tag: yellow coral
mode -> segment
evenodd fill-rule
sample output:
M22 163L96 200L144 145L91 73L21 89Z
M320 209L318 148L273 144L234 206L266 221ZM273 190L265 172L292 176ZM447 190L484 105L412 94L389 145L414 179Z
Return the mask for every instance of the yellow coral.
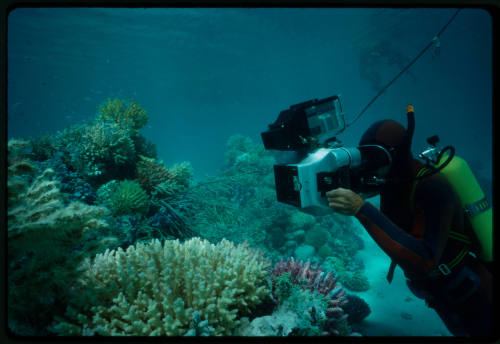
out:
M120 128L129 131L136 132L146 124L148 120L147 111L135 102L129 100L113 99L109 99L99 107L99 113L96 118L98 121L111 122L117 123Z
M181 244L178 240L165 240L162 245L157 239L147 243L139 243L124 250L120 249L98 254L86 270L84 279L91 284L101 286L101 294L88 299L95 301L86 312L78 314L73 310L68 313L71 322L59 322L52 327L54 331L61 334L139 335L183 335L188 332L194 312L199 312L204 320L215 329L214 335L230 335L240 323L238 317L245 313L268 297L270 292L266 279L269 263L256 251L250 250L246 244L236 246L224 239L217 246L199 238L194 238Z

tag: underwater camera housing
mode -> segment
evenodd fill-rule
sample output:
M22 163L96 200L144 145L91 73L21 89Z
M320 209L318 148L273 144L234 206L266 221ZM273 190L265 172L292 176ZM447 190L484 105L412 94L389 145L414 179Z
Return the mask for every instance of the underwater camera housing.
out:
M345 126L340 99L338 95L319 100L316 99L293 105L287 110L281 111L277 119L274 123L269 125L269 130L261 134L264 145L266 149L281 150L298 151L311 148L317 144L324 144L342 130L340 128L340 121Z
M325 195L327 191L340 187L348 188L361 193L371 193L382 183L383 173L387 171L392 161L390 154L385 148L377 145L371 145L355 147L345 147L336 139L336 135L343 131L345 126L340 97L336 95L320 100L315 99L294 105L287 110L281 111L276 121L269 125L269 130L261 133L264 146L267 150L294 151L298 158L293 162L274 165L274 173L277 197L278 201L301 208L311 213L319 215L327 211L331 212Z

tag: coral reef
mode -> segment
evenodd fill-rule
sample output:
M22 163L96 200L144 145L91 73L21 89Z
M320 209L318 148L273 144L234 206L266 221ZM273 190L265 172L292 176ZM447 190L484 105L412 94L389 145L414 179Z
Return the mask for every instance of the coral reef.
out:
M199 234L192 230L188 225L185 220L184 216L175 209L168 203L164 201L160 201L160 207L156 213L151 217L149 218L151 226L160 230L161 232L166 233L166 237L171 236L182 240L190 238L195 236L199 236Z
M299 314L293 310L288 309L285 307L280 307L270 315L257 317L250 322L242 324L238 329L237 334L242 336L251 337L266 336L264 337L288 336L294 333L297 333L299 328L301 328L303 319L300 319Z
M9 207L10 207L16 204L18 200L18 195L26 188L28 183L37 171L37 169L33 162L29 159L25 158L22 151L30 144L27 141L10 139L7 146L8 150L7 161L8 165L7 172L8 177L7 180L7 188Z
M370 289L370 285L368 280L365 274L364 274L359 270L357 270L353 272L347 272L343 278L343 282L345 287L350 290L359 292L362 291L366 291Z
M272 271L273 283L272 294L279 304L284 299L293 304L300 304L300 308L305 305L310 304L308 316L309 320L308 332L312 327L313 334L317 334L330 335L347 335L352 332L346 322L347 316L343 309L347 302L344 296L345 292L332 272L326 273L317 267L311 267L310 262L302 263L291 258L286 261L281 260L276 263ZM307 294L298 293L296 286L299 290L306 291L310 294L318 294L320 301L314 301L314 297L307 302L303 300L308 298ZM292 286L286 286L286 276L284 281L282 275L287 276ZM303 309L299 309L301 313L305 314ZM295 295L293 299L291 295Z
M202 236L214 242L226 238L237 243L247 240L252 246L264 250L268 255L273 255L273 245L279 246L283 229L273 233L274 228L283 227L275 222L280 221L288 222L283 214L286 206L276 201L272 164L274 160L261 144L254 144L251 139L236 134L227 140L226 167L216 176L188 188L185 197L190 201L185 213L188 225Z
M142 187L150 196L157 186L163 183L174 184L174 177L172 173L168 170L162 162L157 162L156 159L143 156L139 156L139 160L136 166L136 171L137 181Z
M169 169L173 176L174 181L183 188L189 187L191 183L193 175L193 168L190 162L186 161L179 163L175 164L169 168Z
M100 185L113 179L134 179L137 155L140 154L146 157L156 158L156 146L148 141L137 132L146 124L148 119L147 112L133 101L126 101L118 99L109 100L100 105L98 114L90 124L75 125L57 133L53 139L47 138L41 138L32 144L33 151L32 155L43 159L53 156L54 152L62 152L64 162L74 171L78 172L90 183L94 186Z
M96 191L93 186L89 184L79 172L69 169L65 162L63 160L63 153L57 152L51 157L43 161L34 161L39 170L44 170L49 168L54 170L55 174L55 179L60 182L59 187L60 191L67 195L68 199L71 201L80 201L93 206L97 196Z
M278 307L272 314L255 318L248 324L242 324L239 330L241 335L252 336L312 336L325 335L324 330L326 316L325 312L328 302L328 298L320 293L312 292L308 290L304 290L297 286L291 286L289 289L289 295L280 303Z
M154 159L141 156L137 166L137 180L151 197L151 205L156 214L165 213L165 207L169 208L170 217L172 217L172 213L182 213L184 205L182 199L190 185L193 174L191 163L185 162L173 165L169 170L164 166L162 162L158 162Z
M135 147L131 138L126 130L120 127L115 123L97 123L90 126L86 126L82 135L83 143L81 148L82 156L79 157L79 161L87 162L84 168L89 176L97 176L115 171L118 168L122 168L135 162Z
M181 244L178 240L167 240L162 243L157 240L146 243L138 243L124 251L120 249L99 254L88 265L83 278L82 285L87 294L87 301L81 304L82 310L69 309L65 319L60 318L51 328L55 333L68 335L191 335L196 333L194 321L206 329L213 328L213 335L230 335L240 323L239 317L246 314L271 294L266 282L268 271L268 262L256 251L251 250L245 245L234 246L231 242L223 240L217 245L211 244L207 241L194 238Z
M147 194L136 181L130 180L123 180L121 181L112 181L100 187L97 192L99 201L101 203L111 210L114 215L141 214L145 214L149 206L149 197Z
M352 335L343 287L359 290L369 287L356 253L363 245L352 219L336 214L318 217L307 214L291 206L277 202L273 171L274 157L263 146L242 135L233 135L228 139L225 164L218 174L198 182L193 182L193 167L186 161L167 167L157 157L156 147L138 132L149 120L146 111L134 102L110 98L100 106L98 115L91 121L33 140L10 140L8 146L8 245L9 327L17 334L36 335L50 333L80 335L181 335L194 336L217 335ZM278 262L271 275L268 262L292 255L308 263L292 260ZM363 312L357 299L359 310L350 310L354 318ZM249 250L249 245L260 251Z
M138 133L131 137L134 143L137 156L141 155L145 157L157 159L157 149L156 145L141 134Z
M113 179L134 178L135 171L136 153L134 143L128 131L119 127L115 122L98 122L93 124L76 125L59 132L55 136L53 145L57 150L63 154L63 161L73 170L78 172L90 183L95 186L104 183Z
M365 300L358 296L350 294L346 294L347 303L344 307L344 311L349 315L348 320L349 324L352 325L360 322L368 316L371 312L369 305L367 304Z
M233 172L238 172L255 173L261 175L266 175L272 172L272 167L274 160L271 155L267 152L262 144L256 144L248 137L238 134L230 136L226 144L226 151L225 155L226 159L227 169Z
M119 128L128 131L132 136L147 123L148 119L147 111L139 105L133 101L127 100L116 99L107 99L104 103L99 106L99 112L96 118L97 121L104 122L111 122L117 124Z
M363 266L357 265L358 259L342 259L332 256L328 256L323 263L323 266L328 269L332 269L336 271L340 282L348 289L352 291L365 291L369 290L370 286L368 279L364 273Z
M26 335L43 333L45 328L53 314L63 313L66 302L71 298L72 289L79 273L78 267L85 257L98 251L106 240L105 231L108 227L106 220L107 210L101 207L90 206L80 202L65 203L65 198L58 188L59 183L54 178L55 172L47 168L30 183L25 185L9 195L8 220L8 301L9 327L14 333Z

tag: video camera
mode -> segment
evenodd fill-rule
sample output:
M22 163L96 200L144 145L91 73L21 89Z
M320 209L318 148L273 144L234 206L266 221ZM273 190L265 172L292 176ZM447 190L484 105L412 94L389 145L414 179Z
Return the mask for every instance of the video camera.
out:
M316 99L293 105L288 110L281 111L276 121L270 125L267 131L260 133L266 150L293 151L299 156L295 162L274 165L274 172L277 197L278 201L292 205L314 214L323 214L325 210L332 211L329 207L325 195L327 191L340 187L347 188L362 194L371 194L384 182L383 176L389 169L392 162L391 155L384 147L377 145L366 145L355 147L345 147L335 137L345 129L345 122L339 95L321 99Z

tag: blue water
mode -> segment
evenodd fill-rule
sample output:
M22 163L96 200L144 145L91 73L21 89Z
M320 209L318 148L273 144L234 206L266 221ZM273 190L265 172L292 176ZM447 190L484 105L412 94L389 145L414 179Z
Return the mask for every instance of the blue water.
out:
M379 90L425 47L454 14L457 9L334 9L159 8L136 9L76 8L23 8L12 11L8 18L8 138L32 138L56 132L94 118L100 105L110 98L131 99L149 111L149 121L140 132L158 147L158 157L168 166L184 161L192 162L195 179L199 181L210 175L217 175L225 162L226 142L231 135L242 134L260 143L260 135L282 110L303 101L340 94L347 122L351 123ZM463 9L441 36L439 55L432 47L376 101L363 116L338 137L347 146L356 146L362 134L373 122L383 119L394 119L406 126L406 104L415 105L416 125L412 148L415 155L427 147L426 138L438 134L444 146L453 145L457 154L468 161L488 197L492 197L492 24L488 12L478 9ZM365 232L365 241L370 240L362 253L372 285L363 295L373 307L373 317L365 326L367 335L449 335L441 321L424 303L412 298L400 270L390 290L384 278L389 259ZM280 228L278 219L267 229L249 225L256 243L266 230L269 247L275 248L290 228ZM378 55L387 62L369 64L362 61L369 55L376 61ZM413 324L425 322L425 326L405 325L413 317ZM246 200L251 193L230 198ZM313 250L329 246L320 241ZM234 229L227 221L226 234ZM305 247L304 238L295 241ZM376 75L367 76L367 67ZM244 209L241 202L234 209ZM411 301L412 314L407 313Z
M99 105L108 98L129 98L142 105L149 113L150 121L141 132L158 146L159 156L167 165L186 160L192 161L196 178L215 173L224 161L225 142L231 134L240 133L260 141L260 133L274 120L280 111L305 100L341 94L348 121L352 120L376 93L368 81L361 78L359 61L362 49L373 42L384 41L409 61L420 52L454 13L455 9L271 9L220 8L162 9L22 8L9 13L8 22L8 137L31 136L54 132L94 116ZM414 103L416 114L416 127L412 149L416 154L426 146L425 138L438 133L442 143L455 145L458 154L468 160L480 177L491 180L492 156L492 51L491 18L487 12L479 9L464 9L442 35L440 56L433 59L430 50L404 75L376 101L361 119L339 138L347 145L356 145L363 131L375 120L392 118L406 125L405 106ZM393 66L380 70L385 84L400 70Z

